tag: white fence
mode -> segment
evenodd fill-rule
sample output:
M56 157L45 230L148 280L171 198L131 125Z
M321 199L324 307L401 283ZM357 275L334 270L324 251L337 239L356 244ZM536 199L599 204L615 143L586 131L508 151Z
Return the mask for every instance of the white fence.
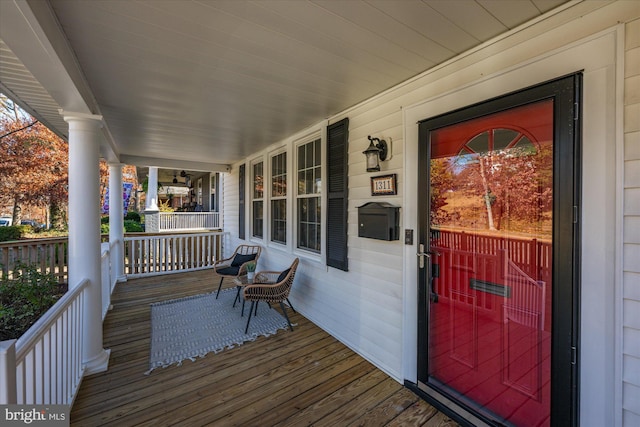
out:
M220 229L219 212L159 212L159 230L163 232L170 231L206 230Z
M125 262L124 266L125 274L129 277L139 277L144 275L163 274L198 270L212 267L221 254L223 237L229 233L217 232L163 235L141 235L125 238Z

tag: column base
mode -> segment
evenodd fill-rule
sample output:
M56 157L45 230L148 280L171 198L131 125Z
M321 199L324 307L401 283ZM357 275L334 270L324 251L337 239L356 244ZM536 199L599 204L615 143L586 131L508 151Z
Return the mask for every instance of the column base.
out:
M102 351L95 357L92 360L85 362L85 368L84 375L86 376L106 371L108 367L110 353L111 349L102 349Z

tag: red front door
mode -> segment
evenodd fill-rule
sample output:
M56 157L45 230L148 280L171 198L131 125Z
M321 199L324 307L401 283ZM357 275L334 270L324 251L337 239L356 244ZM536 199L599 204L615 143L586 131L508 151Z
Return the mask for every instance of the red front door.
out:
M431 134L431 181L430 246L437 277L433 277L430 316L429 372L431 377L505 420L517 425L548 425L550 410L550 350L551 324L548 318L552 288L549 262L552 258L553 152L553 101L547 100L438 129Z
M450 408L472 423L523 426L572 425L576 422L576 347L577 335L576 272L577 210L577 114L575 109L580 78L576 75L421 122L420 127L420 195L419 346L418 387L431 399Z

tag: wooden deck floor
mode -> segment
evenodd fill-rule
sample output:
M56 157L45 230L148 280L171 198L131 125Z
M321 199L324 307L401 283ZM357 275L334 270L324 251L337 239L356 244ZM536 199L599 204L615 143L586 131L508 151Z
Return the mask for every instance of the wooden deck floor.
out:
M147 376L150 339L150 303L213 291L218 283L211 271L204 271L131 280L118 285L112 298L114 308L108 314L104 324L105 348L112 349L108 371L85 378L72 409L71 424L78 426L156 426L175 425L196 426L209 425L272 426L276 425L357 426L455 426L452 421L299 314L293 314L292 322L297 323L294 332L284 331L217 354L212 353L193 362L187 360L183 365L157 369Z

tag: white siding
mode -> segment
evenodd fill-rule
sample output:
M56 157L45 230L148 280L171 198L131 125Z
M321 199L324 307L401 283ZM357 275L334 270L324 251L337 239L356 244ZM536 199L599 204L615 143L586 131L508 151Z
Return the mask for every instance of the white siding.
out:
M623 258L623 353L623 426L637 426L640 421L640 18L626 24L625 33L625 64L624 107L625 111L624 130L624 221L623 225L624 235Z
M639 92L640 9L637 2L606 3L596 12L583 15L566 11L483 46L360 104L330 119L330 123L349 117L349 211L348 215L349 273L328 267L318 257L306 257L294 250L292 223L287 248L262 242L266 249L259 268L280 269L289 264L294 256L301 256L301 262L291 297L292 302L297 310L396 379L415 381L416 326L415 322L416 246L405 246L403 241L388 242L359 238L357 234L357 207L371 200L386 201L401 207L401 229L417 229L416 137L408 132L421 117L408 116L406 110L428 102L436 105L440 113L585 68L585 128L592 132L584 138L591 142L585 149L585 182L591 187L584 189L582 331L586 351L582 352L581 425L636 425L640 417L640 319L633 313L640 313L640 108ZM605 38L595 35L626 21L624 118L618 110L616 91L616 33L611 30ZM367 135L392 140L393 155L378 174L366 173L362 152L368 145ZM231 244L237 244L237 163L225 181L225 230L232 233ZM398 174L398 196L371 198L369 177L389 173ZM607 46L604 55L593 55L589 52L562 50L585 39ZM308 131L277 142L265 152L284 145L292 156L294 143ZM552 55L559 66L535 66ZM616 123L624 123L624 144L618 128ZM617 224L624 233L623 243L615 232ZM594 106L606 103L607 115ZM482 81L490 82L470 91L466 90ZM616 309L624 311L616 324ZM324 128L328 123L320 123L313 130ZM624 161L618 154L624 145ZM289 204L296 203L290 193ZM593 194L604 195L595 201ZM624 186L615 182L624 178Z

